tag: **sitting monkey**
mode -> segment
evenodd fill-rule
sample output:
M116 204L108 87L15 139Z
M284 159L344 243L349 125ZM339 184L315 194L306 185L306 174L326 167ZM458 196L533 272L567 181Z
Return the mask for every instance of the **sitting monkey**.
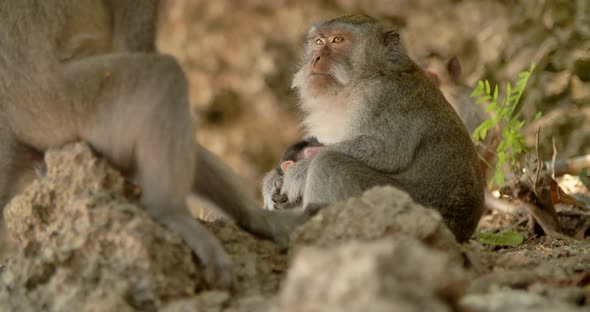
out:
M315 137L325 145L314 156L294 162L282 176L273 170L265 176L263 186L266 209L277 209L277 194L283 194L290 205L302 201L306 210L360 195L369 188L380 185L391 185L406 191L416 202L438 210L459 241L465 241L472 235L483 212L484 181L475 149L471 139L460 119L430 77L403 51L398 33L388 30L373 17L356 15L336 18L315 25L309 30L302 64L291 85L298 90L301 108L305 114L303 123L309 136Z

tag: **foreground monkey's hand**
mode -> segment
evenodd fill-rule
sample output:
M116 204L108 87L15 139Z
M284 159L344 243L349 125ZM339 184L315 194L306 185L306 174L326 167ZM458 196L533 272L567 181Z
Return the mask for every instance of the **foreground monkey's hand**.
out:
M310 161L308 159L304 159L297 162L290 166L288 171L284 173L280 194L286 195L289 203L294 204L298 203L301 199L304 191L306 178L307 178L307 173Z

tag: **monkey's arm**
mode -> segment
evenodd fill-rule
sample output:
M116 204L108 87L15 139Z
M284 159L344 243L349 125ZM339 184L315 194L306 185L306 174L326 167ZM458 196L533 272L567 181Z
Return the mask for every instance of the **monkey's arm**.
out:
M160 0L104 0L110 10L112 18L113 47L115 51L151 52L155 50L155 38Z
M326 147L327 150L338 152L346 155L364 163L369 167L384 173L396 173L408 167L414 158L414 154L421 140L419 134L412 130L397 133L404 133L404 137L396 136L387 139L372 135L360 135L352 139L340 142Z
M281 194L287 195L288 202L294 204L301 200L305 186L310 160L304 159L297 162L290 166L288 171L284 173L283 179L283 183L281 189Z

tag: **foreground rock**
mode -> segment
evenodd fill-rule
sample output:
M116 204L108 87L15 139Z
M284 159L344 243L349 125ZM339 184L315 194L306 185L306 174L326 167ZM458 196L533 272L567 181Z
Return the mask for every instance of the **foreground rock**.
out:
M76 144L46 154L47 175L34 183L6 207L5 213L8 230L22 248L6 265L0 276L0 311L154 311L166 306L170 312L187 300L193 300L192 308L214 306L213 311L227 304L231 297L225 292L201 292L205 285L198 265L190 250L178 236L172 234L151 219L137 204L137 196L118 172L111 168L106 161L97 159L85 144ZM239 291L236 296L250 296L276 292L281 274L285 269L285 258L272 243L255 239L232 224L209 224L219 238L234 261L234 269Z
M199 270L188 247L183 244L180 238L163 229L133 202L133 196L121 175L110 167L105 161L97 159L86 145L79 144L70 146L59 152L50 152L46 154L47 175L32 185L6 207L5 216L9 232L22 248L10 262L0 277L0 311L24 310L29 311L49 310L58 311L114 311L153 310L165 299L171 299L191 295L204 286Z
M85 144L74 144L46 154L47 173L4 208L8 232L19 245L19 252L0 265L0 311L204 311L209 312L348 311L389 311L393 308L402 311L490 311L513 310L532 311L538 308L572 311L587 308L590 265L588 241L528 241L521 247L491 251L473 242L465 246L459 246L437 212L414 203L407 194L393 188L382 187L367 191L363 196L327 207L294 232L291 238L293 247L288 253L282 252L271 242L257 238L229 223L216 222L205 224L220 240L232 259L236 288L233 292L207 289L203 281L199 264L180 238L163 228L146 214L137 203L138 192L104 161L97 158ZM463 269L464 249L480 263L481 271Z
M328 247L351 240L372 241L390 235L397 235L404 234L416 238L427 245L451 254L457 262L461 257L460 245L456 241L453 234L443 223L441 215L435 210L426 208L414 202L407 193L392 187L378 187L367 191L361 198L351 198L345 202L339 203L323 209L309 221L295 230L291 237L291 241L295 246L306 245L316 245L322 247Z
M395 235L371 243L349 242L332 248L310 247L302 249L295 258L284 285L281 296L281 307L279 311L292 312L322 311L326 312L337 311L347 312L366 311L378 312L395 311L459 311L458 298L461 296L465 279L463 268L448 255L443 252L428 247L416 239L402 235Z

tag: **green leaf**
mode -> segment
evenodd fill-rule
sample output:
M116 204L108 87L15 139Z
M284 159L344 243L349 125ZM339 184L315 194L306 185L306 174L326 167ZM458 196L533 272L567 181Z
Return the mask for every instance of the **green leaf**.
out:
M475 130L472 135L475 141L485 139L488 133L492 129L497 128L501 129L501 138L496 150L497 156L494 175L489 184L490 188L495 184L500 185L505 184L504 175L502 171L504 165L509 164L514 168L518 163L519 159L522 154L527 152L526 142L522 133L525 123L522 119L519 104L527 84L536 65L531 64L530 70L519 73L517 81L514 83L506 82L506 93L500 96L500 91L498 84L494 84L493 90L489 80L480 80L471 94L476 104L489 103L484 110L491 115L489 119L483 122ZM537 114L535 119L539 118L540 114Z
M482 231L476 234L477 239L483 244L493 246L512 246L522 244L525 238L520 234L516 232L506 231L501 232L497 234Z
M482 80L478 81L478 85L477 86L471 94L470 97L476 97L482 94L484 94L484 84Z
M496 101L492 102L486 107L485 112L489 112L487 113L497 110L498 106L496 102L494 102Z
M509 95L512 93L512 86L510 82L507 82L506 90L506 94Z
M539 119L542 115L542 112L537 112L534 118L534 120L535 120Z
M497 101L499 89L497 83L494 88L494 92L493 97L492 96L494 102L496 102Z
M490 100L491 98L490 96L486 95L482 96L476 101L476 104L481 104L486 102Z

